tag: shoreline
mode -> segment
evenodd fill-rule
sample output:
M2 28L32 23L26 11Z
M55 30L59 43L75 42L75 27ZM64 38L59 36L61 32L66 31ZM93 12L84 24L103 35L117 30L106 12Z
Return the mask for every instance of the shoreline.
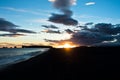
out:
M38 51L38 50L31 52L25 53L22 55L20 55L12 57L8 58L9 61L10 59L11 58L16 58L14 60L5 64L5 63L1 65L0 66L0 71L2 71L12 66L21 62L28 61L30 59L42 54L45 52L46 52L50 49L46 48L43 48L45 49L43 51L42 49ZM16 49L16 48L15 47L15 49ZM28 47L28 49L29 49L29 48ZM33 48L32 47L32 49L33 49Z

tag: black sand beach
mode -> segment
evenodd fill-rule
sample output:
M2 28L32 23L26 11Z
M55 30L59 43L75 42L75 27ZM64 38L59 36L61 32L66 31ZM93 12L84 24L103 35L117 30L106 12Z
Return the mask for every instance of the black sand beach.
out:
M21 80L26 80L24 79L30 80L28 79L37 80L79 80L92 79L101 80L106 79L104 80L111 79L115 80L115 78L119 78L120 68L120 52L119 54L120 47L78 47L80 48L66 49L56 49L52 48L47 52L31 59L14 65L0 72L0 80Z

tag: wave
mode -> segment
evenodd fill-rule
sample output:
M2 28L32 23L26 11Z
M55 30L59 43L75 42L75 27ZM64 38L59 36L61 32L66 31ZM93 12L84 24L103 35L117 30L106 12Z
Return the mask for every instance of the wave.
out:
M7 56L6 59L4 56L3 60L1 57L0 60L1 58L0 63L0 70L4 69L11 65L24 61L25 61L37 56L38 55L39 55L49 50L50 49L41 49L39 52L38 50L33 52L27 53L21 54L23 55L11 56L13 57L9 56L11 57Z

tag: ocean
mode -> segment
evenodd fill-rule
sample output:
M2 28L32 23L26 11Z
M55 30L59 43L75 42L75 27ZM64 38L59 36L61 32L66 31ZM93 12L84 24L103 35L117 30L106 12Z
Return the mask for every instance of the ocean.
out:
M21 62L29 59L36 56L41 54L49 50L49 48L15 48L11 49L5 48L2 49L1 47L0 52L0 69L3 69L13 64Z

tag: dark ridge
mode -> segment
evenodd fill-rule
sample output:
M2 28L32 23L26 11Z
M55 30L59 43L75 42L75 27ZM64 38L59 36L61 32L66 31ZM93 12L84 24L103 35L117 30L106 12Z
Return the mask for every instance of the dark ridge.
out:
M52 48L52 46L22 46L22 48Z
M101 80L105 79L106 80L111 79L115 80L115 78L120 79L119 75L120 69L120 55L119 50L120 52L120 47L76 47L78 48L67 49L69 48L63 49L58 49L52 48L47 52L31 59L17 64L13 65L7 69L4 70L0 72L0 80L19 80L17 79L23 80L27 79L28 80L30 79L35 80L83 80L87 79L91 80L92 79Z

